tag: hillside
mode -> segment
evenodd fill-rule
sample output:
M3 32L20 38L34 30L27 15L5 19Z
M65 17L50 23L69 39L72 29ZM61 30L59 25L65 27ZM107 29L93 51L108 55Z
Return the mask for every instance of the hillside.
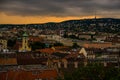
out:
M71 20L65 21L58 23L51 22L42 24L27 24L26 27L28 28L32 28L43 29L43 30L47 29L54 30L58 30L63 29L67 31L69 30L70 31L77 31L75 32L80 31L85 31L83 32L89 31L106 32L113 33L120 32L120 19L108 18L101 18L97 19L89 19L75 20ZM0 28L13 28L15 27L20 28L25 26L24 24L20 25L22 24L13 24L15 25L11 24L2 24L1 23Z

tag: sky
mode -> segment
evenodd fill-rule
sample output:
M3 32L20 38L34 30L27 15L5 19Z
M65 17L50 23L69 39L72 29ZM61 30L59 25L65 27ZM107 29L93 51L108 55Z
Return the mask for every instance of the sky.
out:
M95 15L95 13L98 18L102 17L105 18L120 18L120 0L0 0L0 24L21 24L38 23L55 22L60 22L66 20L79 19L94 18Z

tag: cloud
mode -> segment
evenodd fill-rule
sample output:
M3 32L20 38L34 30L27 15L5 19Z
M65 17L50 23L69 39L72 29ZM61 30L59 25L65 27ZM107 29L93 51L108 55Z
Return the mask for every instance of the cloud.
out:
M26 16L55 16L59 17L70 16L87 16L94 15L95 11L96 11L98 15L106 16L110 15L108 16L113 16L114 18L114 15L118 17L120 17L119 15L120 13L120 1L118 0L1 0L0 5L0 12L2 12L9 15L13 15Z

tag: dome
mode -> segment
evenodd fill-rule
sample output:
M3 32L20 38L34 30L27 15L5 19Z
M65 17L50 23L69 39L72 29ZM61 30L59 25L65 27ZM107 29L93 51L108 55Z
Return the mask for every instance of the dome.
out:
M23 35L23 37L27 37L29 35L25 32Z

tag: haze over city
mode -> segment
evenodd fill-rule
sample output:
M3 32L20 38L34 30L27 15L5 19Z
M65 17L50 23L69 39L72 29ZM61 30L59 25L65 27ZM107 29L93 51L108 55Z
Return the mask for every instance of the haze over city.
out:
M94 18L95 15L95 13L98 18L100 17L105 18L120 18L120 1L118 0L1 0L0 3L0 24L21 24L38 23L55 22L60 22L66 20L77 19Z

